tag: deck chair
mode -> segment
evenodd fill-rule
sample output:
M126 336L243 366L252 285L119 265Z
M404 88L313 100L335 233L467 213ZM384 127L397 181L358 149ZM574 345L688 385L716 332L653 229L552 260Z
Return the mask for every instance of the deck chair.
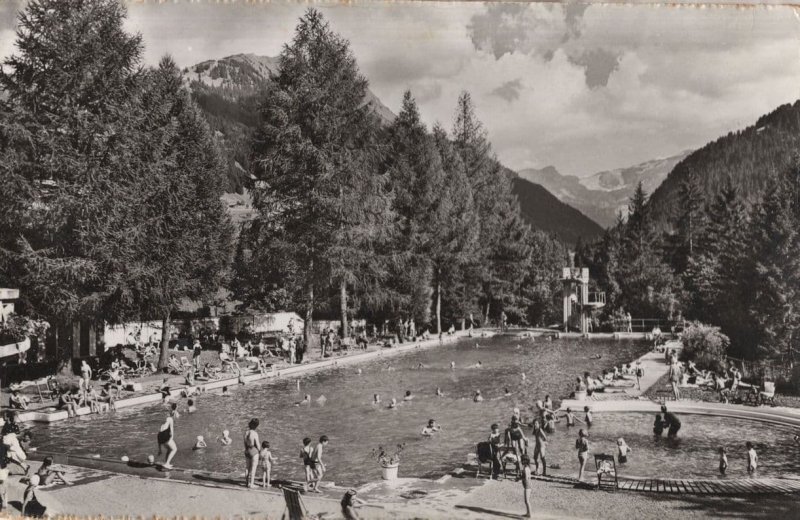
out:
M607 454L594 454L598 483L598 489L609 489L614 491L618 491L618 484L616 464L614 456Z
M283 520L309 520L319 518L319 515L311 515L303 502L298 490L283 488L284 497L286 505L286 509L281 518Z
M773 406L775 406L775 382L765 381L763 384L764 390L759 393L759 399L762 404L769 403Z

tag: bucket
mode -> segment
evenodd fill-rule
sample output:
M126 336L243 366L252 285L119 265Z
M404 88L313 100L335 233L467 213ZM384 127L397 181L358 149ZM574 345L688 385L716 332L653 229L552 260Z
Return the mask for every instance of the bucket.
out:
M382 471L382 479L387 480L393 480L397 479L398 473L399 463L392 464L381 465Z

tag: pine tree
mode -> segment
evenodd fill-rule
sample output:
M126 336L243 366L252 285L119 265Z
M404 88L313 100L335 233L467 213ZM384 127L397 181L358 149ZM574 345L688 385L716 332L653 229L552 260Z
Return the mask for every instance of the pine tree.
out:
M110 255L126 237L141 232L145 224L136 220L135 209L140 201L135 189L150 159L138 145L143 118L137 102L140 89L139 63L142 50L140 37L123 31L124 7L116 0L78 0L67 2L56 0L32 0L19 16L16 45L19 52L6 59L0 74L3 103L0 114L0 240L2 244L2 272L6 280L21 288L29 311L45 316L55 324L66 324L77 318L119 320L112 301L119 295L113 281L126 269L124 262Z
M759 338L757 356L775 358L785 354L788 359L792 359L798 340L796 331L800 329L800 166L796 165L790 170L775 177L761 203L757 206L753 220L755 254L753 304L751 312L758 327Z
M480 300L484 308L484 321L488 321L492 302L501 303L515 292L524 275L529 253L527 246L529 228L520 218L518 204L511 190L510 179L494 156L482 125L475 115L471 97L468 92L462 92L458 99L453 134L454 143L472 190L474 203L479 221L479 248L477 257L480 268L472 271L481 273L478 282L481 292Z
M430 235L427 254L431 260L435 300L436 331L441 333L442 301L445 297L450 300L450 319L463 318L468 314L470 307L470 299L466 297L466 290L465 286L470 278L469 267L476 264L475 260L479 237L478 214L474 207L474 200L471 188L454 146L447 137L445 130L438 125L433 128L433 138L443 165L444 176L430 215Z
M144 233L132 235L120 257L125 258L128 268L122 277L117 277L119 290L129 294L128 313L131 317L162 320L163 330L159 367L166 366L168 359L169 321L171 315L184 300L210 301L225 281L234 246L232 225L220 198L225 186L225 165L204 118L183 86L181 72L170 57L162 59L157 69L148 72L144 90L142 110L147 113L150 127L144 144L154 160L140 180L138 191L141 201L137 208L141 222L147 225Z
M292 42L285 46L279 57L279 70L268 87L261 104L260 123L253 140L253 172L256 177L254 204L263 221L272 221L269 239L276 249L294 258L305 292L305 334L307 342L311 340L313 312L318 291L332 280L340 288L343 325L347 323L346 310L347 285L364 278L380 279L384 273L377 245L391 235L393 220L387 210L392 204L384 188L386 180L376 169L382 153L375 138L377 121L363 101L368 81L360 74L348 42L333 32L318 11L310 8L299 22Z

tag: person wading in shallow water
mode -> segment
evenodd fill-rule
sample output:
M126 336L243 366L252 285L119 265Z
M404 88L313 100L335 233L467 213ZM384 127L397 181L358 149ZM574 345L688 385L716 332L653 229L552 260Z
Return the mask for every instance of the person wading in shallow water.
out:
M160 427L157 437L159 448L158 454L161 455L162 447L166 447L167 451L165 457L165 463L161 466L165 469L172 469L171 462L177 451L177 447L174 438L174 421L177 415L177 404L173 404L170 413L163 424Z
M681 423L677 416L673 413L667 411L667 408L664 404L660 407L664 417L663 422L663 427L668 428L668 438L675 438L677 435L681 427Z
M255 487L254 482L258 465L260 448L260 441L256 429L259 425L259 420L256 418L249 420L248 429L244 436L244 443L246 462L246 473L247 487L251 488Z

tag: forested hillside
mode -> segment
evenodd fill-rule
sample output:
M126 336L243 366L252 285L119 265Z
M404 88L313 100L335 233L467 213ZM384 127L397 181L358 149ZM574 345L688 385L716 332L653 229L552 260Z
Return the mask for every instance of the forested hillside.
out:
M771 177L787 168L800 143L800 100L791 105L787 104L762 117L753 125L720 138L695 151L675 166L663 183L653 193L649 202L653 216L662 227L672 227L678 215L680 185L694 173L705 198L710 201L729 183L736 188L740 195L749 203L756 201L763 193Z

